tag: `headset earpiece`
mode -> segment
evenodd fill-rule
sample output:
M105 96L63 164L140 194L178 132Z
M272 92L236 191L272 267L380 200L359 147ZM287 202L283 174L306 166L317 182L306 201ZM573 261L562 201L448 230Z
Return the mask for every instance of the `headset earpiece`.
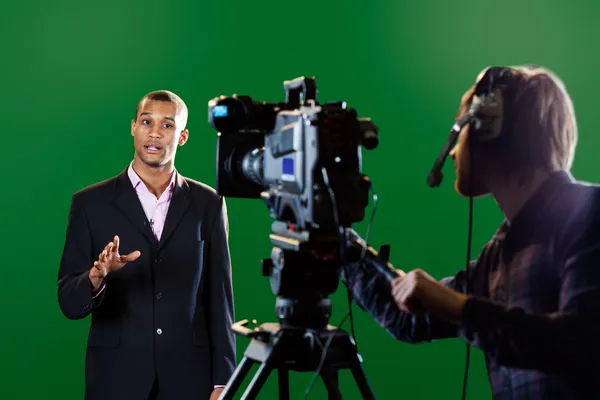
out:
M512 68L502 67L490 67L486 71L478 81L475 88L475 93L472 100L472 105L475 109L474 116L470 124L470 135L476 143L485 143L499 138L501 133L504 113L504 101L501 82L505 75L511 72Z
M478 110L473 118L470 129L473 130L469 133L476 138L477 143L482 143L490 141L499 137L502 128L504 105L502 90L497 86L491 93L478 96L474 95L472 102L477 105Z

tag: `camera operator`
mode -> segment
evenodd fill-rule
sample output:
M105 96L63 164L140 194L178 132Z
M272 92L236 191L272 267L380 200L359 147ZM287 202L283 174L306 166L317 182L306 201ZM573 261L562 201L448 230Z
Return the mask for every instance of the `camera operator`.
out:
M420 269L400 273L390 289L384 277L367 264L346 264L342 272L342 281L350 288L356 302L396 339L409 343L428 342L438 339L459 337L484 352L494 399L513 399L588 398L597 391L595 383L600 357L600 192L597 186L576 181L570 172L577 140L577 128L572 102L561 80L548 70L537 67L518 67L509 70L503 80L504 113L500 137L487 143L472 143L468 124L462 131L451 154L456 170L455 190L464 197L493 196L506 218L476 259L463 271L438 281ZM474 86L462 98L458 116L463 115L472 104Z

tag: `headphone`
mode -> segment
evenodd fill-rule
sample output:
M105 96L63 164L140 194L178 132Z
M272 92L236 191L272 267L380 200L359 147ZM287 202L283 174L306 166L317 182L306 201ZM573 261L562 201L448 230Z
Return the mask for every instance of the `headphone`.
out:
M501 134L504 116L504 95L503 91L506 85L506 78L516 71L511 67L489 67L475 85L474 94L467 112L460 116L453 125L449 136L434 164L427 178L427 185L433 188L439 187L443 179L442 169L446 159L464 126L469 124L469 142L471 146L488 142L499 139ZM536 66L529 66L529 68L536 68Z
M505 81L507 77L513 74L514 70L509 67L489 67L475 85L474 94L467 114L469 118L469 131L470 141L477 144L486 143L494 140L500 138L501 134L504 116L504 96L503 91L506 85Z

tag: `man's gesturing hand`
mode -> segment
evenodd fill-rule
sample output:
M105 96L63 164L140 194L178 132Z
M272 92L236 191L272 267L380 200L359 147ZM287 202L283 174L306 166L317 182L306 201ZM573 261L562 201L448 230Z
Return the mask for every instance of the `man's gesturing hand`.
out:
M93 286L94 291L98 290L100 287L104 278L111 272L118 270L123 267L126 263L134 261L141 255L140 251L134 251L126 255L119 255L119 237L115 236L113 241L108 243L100 255L89 273L89 279Z

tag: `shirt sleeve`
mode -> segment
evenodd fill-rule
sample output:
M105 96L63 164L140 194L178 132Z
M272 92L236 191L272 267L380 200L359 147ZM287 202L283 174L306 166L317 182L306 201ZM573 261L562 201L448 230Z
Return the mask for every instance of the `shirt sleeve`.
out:
M372 316L380 326L388 331L395 339L409 343L429 342L439 339L458 337L458 326L438 319L427 313L411 315L403 312L398 308L392 296L391 289L385 277L370 265L370 257L366 257L364 262L346 263L342 269L342 281L349 289L358 306ZM467 271L461 270L457 275L442 279L441 283L450 288L457 291L463 291L467 277ZM475 263L471 263L469 268L474 268Z
M92 296L92 300L95 300L102 294L106 287L106 285L105 281L103 281L100 288L97 293Z

